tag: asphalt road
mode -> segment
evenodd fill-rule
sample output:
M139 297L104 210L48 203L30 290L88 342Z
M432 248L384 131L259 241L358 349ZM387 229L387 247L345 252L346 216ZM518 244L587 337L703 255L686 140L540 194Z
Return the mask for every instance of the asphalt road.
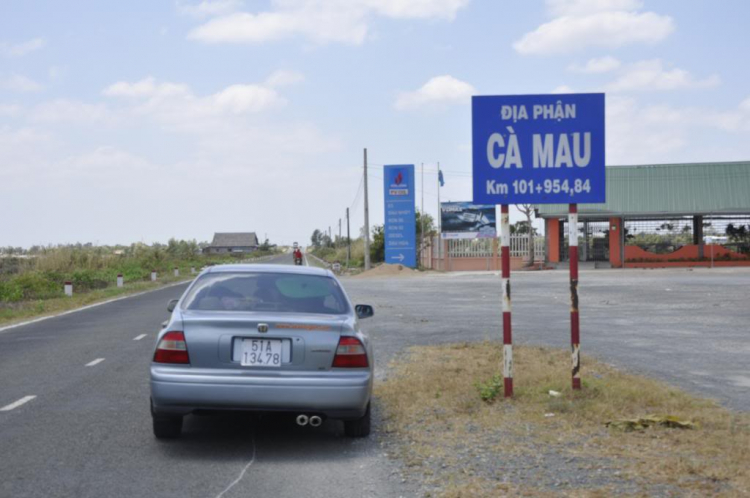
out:
M415 496L419 483L403 482L396 462L384 455L385 436L376 432L365 441L343 438L341 424L330 420L318 429L296 427L291 420L268 417L259 419L243 415L187 418L182 439L162 443L153 439L148 408L148 369L159 324L167 317L166 302L182 294L185 284L29 325L0 332L0 408L28 396L37 397L12 410L0 413L0 497L74 496L285 497ZM739 410L750 410L750 273L747 269L681 270L648 271L582 271L580 287L583 373L586 377L585 355L593 355L632 371L656 377ZM497 275L456 273L405 278L342 279L353 301L375 305L376 317L364 322L374 339L377 377L387 376L387 363L411 345L500 339L500 282ZM515 342L569 348L569 319L567 271L513 273L513 321ZM291 265L291 255L284 255L269 262ZM375 428L381 417L375 404Z
M382 455L378 434L363 440L345 438L340 422L328 421L318 428L298 428L292 420L275 417L229 416L187 417L182 439L164 442L153 439L149 409L148 370L159 325L167 318L166 304L185 290L183 284L56 318L0 332L0 408L29 396L37 397L9 411L0 411L0 497L112 497L135 496L176 497L292 497L411 496L410 483L403 483L394 462ZM265 262L281 264L293 264L289 254Z

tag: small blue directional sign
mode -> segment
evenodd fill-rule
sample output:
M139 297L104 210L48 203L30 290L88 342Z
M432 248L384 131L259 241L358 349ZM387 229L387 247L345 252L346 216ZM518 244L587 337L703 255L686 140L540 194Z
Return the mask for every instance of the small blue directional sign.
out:
M385 262L391 264L401 264L412 268L416 268L416 231L414 165L390 165L384 167L384 195L385 217L384 231L385 237Z
M605 99L603 93L589 94L561 94L505 96L476 96L472 98L473 170L473 202L477 204L542 204L605 203Z

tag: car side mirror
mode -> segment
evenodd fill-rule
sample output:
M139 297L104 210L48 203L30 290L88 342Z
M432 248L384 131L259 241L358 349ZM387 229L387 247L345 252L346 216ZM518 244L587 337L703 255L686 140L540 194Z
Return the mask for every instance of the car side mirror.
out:
M167 309L170 313L174 311L179 300L177 299L172 299L174 300L170 300L168 304Z
M363 304L355 305L355 310L358 318L363 319L372 317L374 314L374 310L371 305Z

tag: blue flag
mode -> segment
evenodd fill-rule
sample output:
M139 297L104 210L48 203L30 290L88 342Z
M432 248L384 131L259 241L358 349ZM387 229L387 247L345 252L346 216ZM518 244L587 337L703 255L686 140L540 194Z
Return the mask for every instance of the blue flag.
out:
M443 175L442 170L439 170L438 173L438 178L440 186L444 186L444 182L445 183Z

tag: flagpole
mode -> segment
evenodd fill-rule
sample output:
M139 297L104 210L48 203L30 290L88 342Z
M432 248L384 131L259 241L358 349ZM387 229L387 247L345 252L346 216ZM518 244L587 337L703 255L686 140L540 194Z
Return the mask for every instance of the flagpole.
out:
M438 209L437 214L438 232L438 236L441 237L441 219L442 215L440 199L440 190L441 186L440 181L440 166L438 161L437 166L438 172L437 177Z

